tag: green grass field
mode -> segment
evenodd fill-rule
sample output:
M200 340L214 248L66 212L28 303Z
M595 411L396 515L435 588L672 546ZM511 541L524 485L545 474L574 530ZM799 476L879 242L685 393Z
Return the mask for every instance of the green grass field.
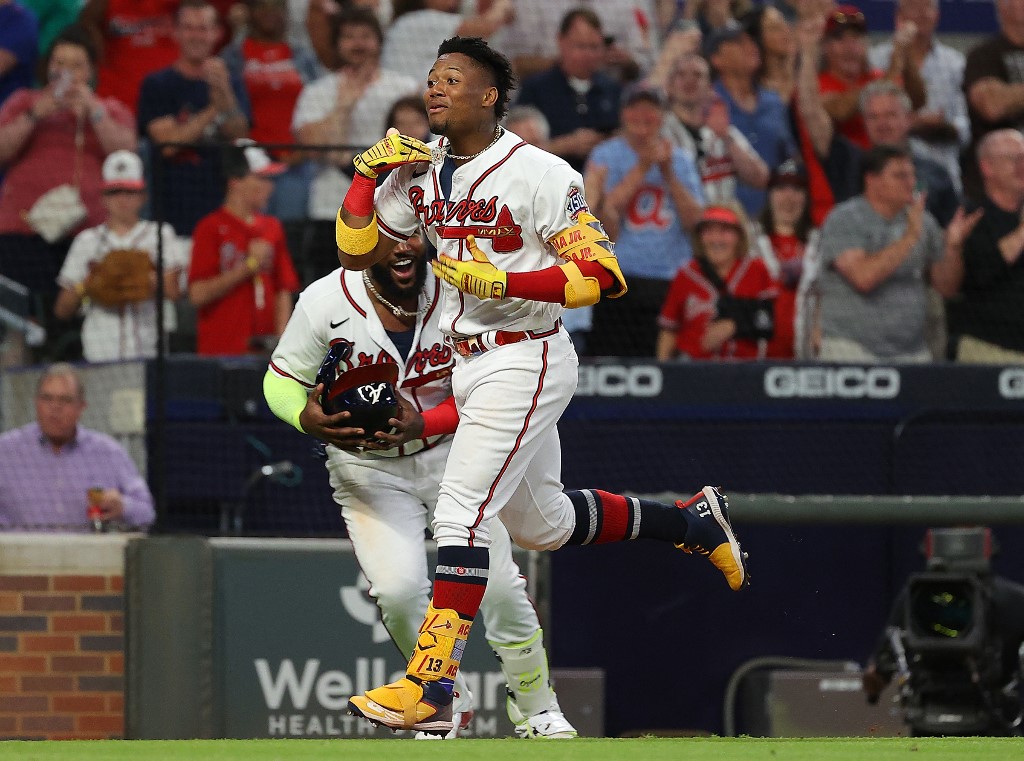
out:
M585 739L557 742L526 741L513 739L487 740L464 739L440 745L436 742L369 740L72 741L50 742L18 741L0 742L0 758L25 761L255 761L375 761L379 759L405 761L640 761L944 761L951 759L970 759L974 761L1006 761L1024 756L1024 741L1013 738L885 738L785 739L723 738L643 738L635 739Z

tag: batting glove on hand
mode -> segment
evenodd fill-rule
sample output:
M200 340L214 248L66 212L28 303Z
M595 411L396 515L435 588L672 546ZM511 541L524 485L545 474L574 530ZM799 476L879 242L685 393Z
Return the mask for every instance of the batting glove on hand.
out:
M455 287L480 299L501 299L505 297L507 278L506 272L498 269L491 263L484 252L477 246L474 236L468 235L467 244L473 260L459 261L445 255L440 255L431 264L434 274Z
M408 163L431 161L430 148L420 140L400 134L396 130L391 132L369 149L352 159L357 172L371 179L376 179L379 173Z

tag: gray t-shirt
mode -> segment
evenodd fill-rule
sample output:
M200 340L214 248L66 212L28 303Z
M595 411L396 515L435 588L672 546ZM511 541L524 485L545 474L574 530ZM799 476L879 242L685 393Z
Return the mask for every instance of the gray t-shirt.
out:
M824 222L820 238L821 268L820 280L822 336L826 338L836 337L854 341L876 356L889 357L914 353L926 348L926 316L928 269L944 255L943 233L934 218L926 211L921 236L909 255L891 275L868 294L857 291L834 267L835 260L846 250L862 249L870 255L897 241L905 233L907 217L905 209L889 221L878 214L862 196L857 196L836 206Z

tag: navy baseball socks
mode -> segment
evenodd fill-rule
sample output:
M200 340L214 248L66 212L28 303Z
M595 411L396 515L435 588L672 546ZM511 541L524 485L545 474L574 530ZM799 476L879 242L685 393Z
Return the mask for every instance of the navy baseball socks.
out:
M347 706L352 714L395 730L408 729L446 736L453 732L452 689L469 633L486 587L489 554L485 548L465 547L439 547L433 598L404 679L351 698ZM647 538L669 541L684 552L704 555L724 576L731 589L739 591L749 583L746 553L742 551L730 524L727 499L715 487L707 486L691 498L672 505L595 490L566 491L576 514L576 525L566 544L593 544Z
M730 524L727 498L714 487L707 486L685 502L677 501L674 507L654 501L619 495L597 490L566 491L575 510L577 523L567 544L594 544L648 538L671 542L684 552L704 555L724 576L731 589L737 592L750 583L746 565L747 555L741 549Z
M489 562L487 549L472 547L439 547L434 589L434 598L429 606L405 677L394 683L367 691L364 695L351 697L348 704L350 713L394 730L407 729L448 736L453 733L452 691L467 639L486 587Z

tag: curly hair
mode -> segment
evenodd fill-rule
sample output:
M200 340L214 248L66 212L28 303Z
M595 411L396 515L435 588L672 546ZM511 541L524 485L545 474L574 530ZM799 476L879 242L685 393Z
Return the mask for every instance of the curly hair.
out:
M438 57L452 53L460 53L470 58L489 72L493 85L497 91L497 99L495 103L495 115L498 120L502 119L507 112L511 91L515 89L517 83L515 74L509 59L489 46L484 39L476 37L460 37L456 36L443 41L437 51Z

